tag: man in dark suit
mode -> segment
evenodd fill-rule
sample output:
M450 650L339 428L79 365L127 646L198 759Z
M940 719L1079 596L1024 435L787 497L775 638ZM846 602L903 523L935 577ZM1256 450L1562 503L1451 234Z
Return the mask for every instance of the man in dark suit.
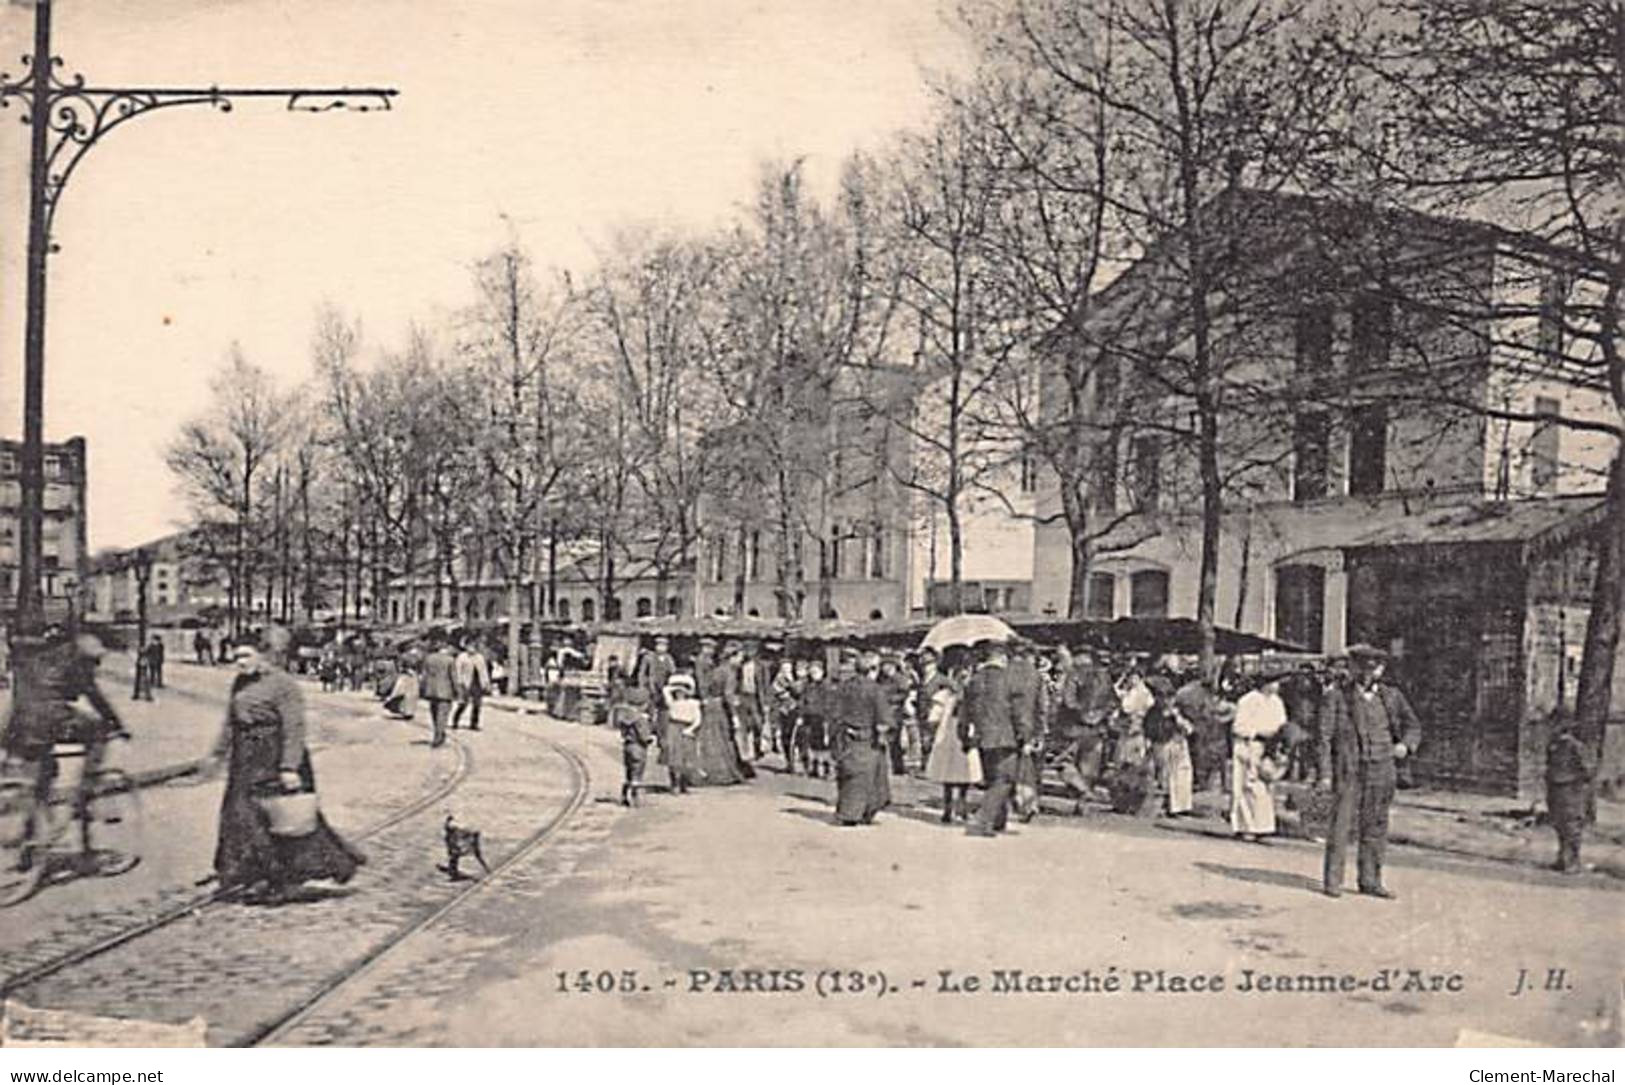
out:
M1382 872L1390 810L1397 783L1396 763L1412 755L1421 741L1420 724L1401 690L1381 682L1388 655L1363 643L1348 649L1352 679L1328 689L1320 713L1321 788L1329 778L1333 787L1333 808L1326 843L1323 890L1329 897L1341 896L1349 835L1358 830L1358 890L1363 894L1390 900L1396 895L1383 885Z
M421 695L429 704L433 729L431 747L438 747L446 744L447 728L452 703L456 699L455 658L446 648L444 636L436 631L429 638L429 652L422 662Z
M986 790L976 820L967 830L968 836L992 836L1006 828L1021 748L1030 740L1030 732L1023 730L1023 715L1017 708L1008 673L1008 651L1002 643L985 642L978 647L980 660L966 687L961 708L959 737L964 748L979 750Z

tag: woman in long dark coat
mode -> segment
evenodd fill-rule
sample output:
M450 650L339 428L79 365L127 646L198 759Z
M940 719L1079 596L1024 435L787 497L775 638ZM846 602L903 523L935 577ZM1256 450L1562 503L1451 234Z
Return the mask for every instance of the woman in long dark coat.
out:
M221 887L275 901L306 880L331 879L342 884L350 880L365 858L335 833L318 812L314 832L298 837L274 835L259 799L271 795L316 791L313 770L306 743L303 699L297 683L257 649L243 644L235 650L239 673L233 685L225 730L216 756L225 761L227 776L213 867Z
M714 664L706 668L696 667L698 693L701 707L700 726L693 736L690 786L718 786L736 784L754 777L754 770L743 761L733 737L734 730L722 693L723 678L721 666Z
M846 653L842 658L840 676L832 690L829 723L835 752L837 793L836 822L846 826L871 823L877 813L891 802L887 759L885 753L887 736L892 725L888 701L879 684L869 675L856 673L852 656Z

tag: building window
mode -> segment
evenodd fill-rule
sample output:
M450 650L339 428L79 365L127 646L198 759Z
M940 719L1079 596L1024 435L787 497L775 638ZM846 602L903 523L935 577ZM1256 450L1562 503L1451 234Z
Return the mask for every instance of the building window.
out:
M426 620L428 616L428 603L426 599L421 598L417 600L417 620L421 622Z
M567 621L571 620L571 606L569 598L555 599L555 616L560 620Z
M832 524L830 538L828 546L828 560L826 576L831 579L840 579L843 572L843 538L840 523Z
M487 621L495 620L496 615L497 601L494 597L486 601L484 616Z
M1385 367L1389 364L1392 338L1393 308L1390 300L1374 295L1361 295L1353 302L1351 314L1352 334L1350 357L1350 372L1365 372Z
M1162 570L1145 570L1132 574L1130 585L1131 590L1130 611L1132 617L1163 618L1168 616L1169 590L1169 574Z
M1116 577L1109 573L1092 573L1088 575L1085 612L1087 618L1095 620L1111 620L1115 615L1115 599Z
M1331 307L1326 304L1317 304L1302 311L1297 315L1295 323L1295 359L1297 371L1301 376L1327 372L1331 367L1332 355L1332 318Z
M680 614L681 603L679 597L675 596L667 597L665 608L665 612L668 616L676 617Z
M10 451L0 452L0 474L9 475L15 475L19 473L20 467L17 454Z
M639 618L646 618L652 615L653 607L652 600L648 597L641 596L637 598L635 605L636 616Z
M1534 411L1542 420L1536 423L1530 445L1531 465L1531 483L1534 490L1544 492L1554 489L1558 478L1561 429L1557 420L1561 410L1561 403L1554 398L1536 397Z
M1162 436L1155 434L1140 434L1133 439L1132 450L1132 483L1135 506L1142 509L1155 509L1159 506L1162 447Z
M1033 493L1036 489L1037 466L1035 459L1031 452L1023 452L1019 461L1019 488L1021 493Z
M391 622L398 624L400 621L400 600L391 600L390 612L391 614Z
M1327 496L1330 440L1330 415L1324 412L1307 412L1296 416L1294 440L1293 501L1304 502Z
M621 600L616 596L611 596L605 601L604 614L605 621L613 621L620 620L622 616L622 607Z
M1103 350L1096 361L1094 385L1094 400L1095 414L1097 418L1108 418L1116 409L1119 384L1118 362Z
M594 622L596 615L596 605L594 599L588 597L581 600L581 620L584 622Z
M1367 496L1381 493L1385 488L1387 429L1386 409L1382 404L1370 404L1352 411L1350 426L1348 493L1352 496Z
M1325 570L1319 565L1287 565L1276 569L1275 622L1276 639L1313 651L1322 651L1323 639Z
M1568 300L1572 287L1572 278L1568 272L1556 271L1546 276L1542 282L1537 345L1543 358L1555 360L1561 357L1566 345L1566 325Z
M1119 479L1117 442L1115 434L1096 443L1093 477L1093 511L1103 514L1114 514L1117 508L1117 491Z
M725 583L727 572L727 543L725 538L715 537L711 541L708 552L710 580L714 583Z
M63 468L61 457L54 454L49 454L44 457L43 463L44 467L44 475L47 479L56 480L62 478Z
M883 528L876 524L867 540L867 574L870 579L886 579L886 536Z
M761 555L761 531L753 530L748 533L746 540L746 580L758 583L762 578Z

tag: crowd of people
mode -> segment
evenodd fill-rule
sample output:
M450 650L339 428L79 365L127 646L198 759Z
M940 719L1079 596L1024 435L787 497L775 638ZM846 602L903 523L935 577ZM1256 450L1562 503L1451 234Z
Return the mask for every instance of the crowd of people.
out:
M941 786L941 821L963 821L970 836L996 836L1014 817L1034 818L1045 778L1056 780L1077 814L1091 801L1103 801L1122 814L1175 817L1193 816L1200 791L1225 796L1232 834L1241 841L1265 845L1278 830L1273 785L1286 778L1331 793L1324 889L1332 896L1342 892L1345 840L1359 838L1359 890L1390 897L1381 875L1389 806L1407 761L1421 740L1418 718L1398 688L1383 680L1386 654L1360 644L1336 662L1247 675L1231 665L1200 675L1192 658L1041 647L1023 639L900 653L845 648L833 654L833 674L825 670L826 653L790 658L761 643L702 641L693 657L680 666L664 637L627 666L611 663L608 696L610 716L622 731L626 773L621 799L635 804L652 756L666 769L671 792L749 779L764 756L781 758L783 770L835 782L835 821L841 825L868 824L891 802L892 777L912 774ZM979 786L983 796L972 814L969 794Z
M781 770L834 783L834 820L843 827L870 824L892 801L892 777L917 776L942 788L941 822L963 821L970 836L998 836L1013 817L1033 819L1046 777L1070 799L1074 814L1095 800L1127 815L1181 817L1193 814L1200 791L1226 796L1232 833L1240 840L1265 844L1277 829L1273 784L1287 778L1328 793L1323 891L1341 895L1350 840L1358 840L1357 888L1368 896L1393 897L1382 872L1390 806L1405 767L1422 740L1420 723L1402 691L1385 680L1386 654L1359 644L1338 661L1246 676L1230 665L1202 675L1188 657L1045 649L1021 639L901 653L855 649L788 657L761 643L704 641L681 665L661 636L628 666L611 665L606 698L609 718L620 730L625 771L621 801L637 805L652 756L664 769L672 794L751 780L764 758L779 758ZM350 880L363 858L319 819L300 686L286 670L292 647L285 629L234 642L235 677L215 761L226 773L214 867L221 884L248 899L279 900L311 879ZM108 738L126 731L94 679L103 648L94 637L49 632L16 670L17 690L0 737L7 759L37 766L36 794L43 796L54 782L56 744L83 743L89 772L99 763ZM472 634L446 630L395 658L358 641L344 667L320 669L325 690L370 677L389 710L410 717L419 698L429 702L435 746L461 725L480 730L482 700L503 685L500 664ZM1560 844L1557 869L1577 871L1594 755L1569 726L1559 726L1548 750L1548 806ZM978 786L982 796L972 814L969 795Z

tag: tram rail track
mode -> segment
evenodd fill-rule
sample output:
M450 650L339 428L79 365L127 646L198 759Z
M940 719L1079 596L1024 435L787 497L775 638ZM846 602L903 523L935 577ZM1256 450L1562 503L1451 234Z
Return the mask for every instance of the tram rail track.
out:
M515 824L488 873L456 888L445 886L420 898L421 908L402 910L396 927L384 929L336 958L337 968L313 965L278 982L287 997L221 1013L234 983L242 983L227 960L243 960L217 936L236 920L215 905L227 903L231 895L218 889L200 894L102 938L60 954L8 977L0 987L0 997L19 998L30 991L45 1000L38 1005L103 1015L118 1001L93 992L111 976L124 976L135 990L153 991L155 1001L145 1003L152 1020L179 1020L193 1004L211 1021L209 1044L246 1047L295 1042L301 1027L408 946L417 943L465 906L529 869L538 853L563 830L591 796L591 776L584 757L550 737L523 730L513 733L534 751L522 760L553 767L545 771L554 780L544 821ZM500 783L512 764L500 762L496 776L482 784L470 746L452 735L458 758L455 770L440 786L376 821L353 839L375 837L418 816L468 784L475 795ZM189 919L206 924L212 946L199 957L185 947L194 934L175 935ZM136 974L126 972L125 959L145 974L162 977L159 988L143 988ZM402 838L396 832L380 844L398 866ZM202 988L169 967L219 977ZM248 941L242 948L250 957L263 951Z
M560 743L537 735L525 736L552 749L568 766L574 781L572 792L564 804L487 874L472 881L460 892L434 910L408 925L351 965L326 978L320 987L285 1014L260 1026L232 1046L251 1047L273 1044L290 1034L348 986L366 977L412 939L423 934L528 861L556 835L585 803L591 788L591 776L583 758Z
M232 890L222 887L206 890L119 930L25 968L0 981L0 1001L12 997L19 991L178 922L230 897ZM453 772L443 783L356 833L353 838L359 842L376 836L446 800L467 780L474 767L473 755L462 741L453 741L452 746L457 758Z

